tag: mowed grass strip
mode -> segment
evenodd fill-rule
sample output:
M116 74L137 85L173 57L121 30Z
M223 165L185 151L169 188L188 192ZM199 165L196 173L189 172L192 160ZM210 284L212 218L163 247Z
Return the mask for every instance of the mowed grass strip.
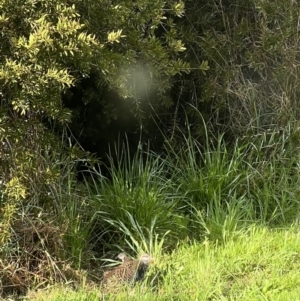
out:
M300 300L300 279L299 275L300 265L300 235L298 226L292 226L288 229L271 229L252 226L248 231L241 232L224 244L213 243L207 240L201 243L183 244L177 247L172 254L164 255L156 259L156 263L150 271L147 281L133 288L126 287L121 291L105 295L101 294L100 288L87 289L83 287L75 292L66 288L54 288L48 292L42 291L31 295L30 300L68 301L91 300L197 300L204 300L273 300L283 301Z

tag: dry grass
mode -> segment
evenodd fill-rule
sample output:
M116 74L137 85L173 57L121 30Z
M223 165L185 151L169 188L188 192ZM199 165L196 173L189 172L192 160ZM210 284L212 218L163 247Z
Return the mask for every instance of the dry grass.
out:
M62 251L64 248L62 238L66 229L55 224L54 219L44 215L39 217L31 215L25 215L19 218L15 218L10 230L10 237L6 244L1 248L0 274L2 294L5 295L13 293L19 294L23 294L29 289L35 287L44 287L58 282L62 283L66 283L71 280L78 281L81 277L79 273L71 268L68 262L60 259Z

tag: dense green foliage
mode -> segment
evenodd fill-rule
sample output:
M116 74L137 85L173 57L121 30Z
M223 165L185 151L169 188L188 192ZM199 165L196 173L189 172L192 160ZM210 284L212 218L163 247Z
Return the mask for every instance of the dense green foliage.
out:
M169 3L152 2L148 5L143 1L137 2L134 8L130 2L112 6L111 1L89 2L74 1L70 6L63 1L44 1L40 3L34 0L18 1L3 0L0 4L1 10L1 67L0 78L2 87L1 94L1 136L3 151L7 153L7 160L3 163L8 167L3 170L6 182L10 181L9 166L15 163L19 173L13 175L27 193L28 185L24 179L25 175L32 175L40 164L37 158L32 158L32 153L38 154L55 150L59 142L53 136L53 130L67 124L71 119L71 111L62 105L62 96L70 87L75 85L80 79L88 77L92 70L98 74L97 81L104 80L117 89L125 98L133 94L130 79L139 64L151 64L151 66L146 66L144 72L162 83L157 86L160 91L168 89L170 76L180 72L186 65L176 57L176 53L183 50L180 40L176 40L176 32L164 34L164 38L157 39L154 32L167 15L182 15L184 5L170 0ZM44 126L51 127L50 133ZM157 74L164 78L163 83ZM147 33L145 27L150 27ZM81 99L83 103L89 100ZM47 173L44 169L41 173ZM14 160L13 156L19 158Z
M186 1L186 18L182 19L181 28L184 33L183 40L187 48L186 55L194 71L187 79L182 82L182 89L190 95L187 102L199 108L207 122L214 130L229 131L231 136L237 137L248 131L252 133L258 133L263 129L272 129L285 126L287 122L296 122L299 118L299 87L298 83L299 65L299 5L299 1L277 0L261 0L207 1ZM204 66L202 62L207 62L207 72L197 71L198 66ZM201 122L195 117L197 132L201 131Z
M157 257L169 256L182 242L185 249L200 241L217 248L225 248L241 233L248 233L246 229L255 223L270 227L285 226L299 222L299 87L298 83L299 55L299 2L286 0L184 1L126 1L0 0L0 190L0 276L4 292L25 292L27 288L71 279L81 281L80 269L86 269L89 277L101 277L101 259L107 261L122 249L133 255L145 251ZM170 275L161 271L169 269L178 273L173 285L181 281L177 266L165 266L159 260L149 280L154 289L163 281L170 281ZM223 283L211 294L213 277L203 295L197 291L191 297L206 299L230 296ZM103 157L99 161L85 151L90 147ZM76 170L78 166L85 171L78 180ZM186 260L178 260L187 264L186 273L193 273ZM119 133L127 136L126 144L122 135L116 143ZM154 152L151 146L156 143L160 145ZM270 287L258 286L263 292Z

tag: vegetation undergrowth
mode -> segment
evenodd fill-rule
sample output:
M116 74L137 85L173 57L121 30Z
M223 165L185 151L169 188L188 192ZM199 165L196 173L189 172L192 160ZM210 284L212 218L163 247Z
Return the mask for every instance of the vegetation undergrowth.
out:
M79 185L69 168L66 177L61 178L61 185L57 184L50 186L48 197L54 200L53 214L44 215L43 207L27 206L20 223L20 219L15 218L14 235L5 241L2 248L3 267L11 265L10 269L3 269L2 281L8 285L20 286L20 291L37 286L71 281L80 285L86 274L88 280L97 283L101 281L103 266L111 263L119 252L124 251L134 258L143 252L147 252L158 258L149 283L156 289L165 275L164 269L168 268L163 260L178 250L178 245L190 247L191 243L200 246L202 242L221 247L234 242L247 234L242 234L254 225L263 225L273 228L290 225L298 220L299 206L298 148L293 139L296 132L292 133L289 127L281 134L267 132L257 137L237 141L231 149L227 147L222 135L216 141L207 141L205 150L190 136L185 137L181 151L168 147L165 156L159 156L151 152L138 150L132 160L127 152L129 146L125 144L116 146L116 155L110 155L111 161L109 178L102 177L101 170L94 170L92 177ZM20 264L26 266L26 270L14 267L13 259L17 256ZM27 246L32 245L32 253L24 252ZM29 279L33 273L41 276L35 278L36 282ZM18 249L13 249L8 246L18 242ZM11 275L19 276L9 281ZM111 158L117 157L117 164Z
M299 1L281 0L195 1L174 0L162 1L99 1L32 1L1 0L0 35L0 214L0 294L4 296L12 293L24 296L27 292L59 284L68 291L52 298L95 298L105 267L116 263L116 255L123 250L133 258L145 251L156 258L145 282L132 289L126 287L116 298L146 299L251 300L256 299L283 300L296 298L298 262L299 176L299 50ZM92 156L87 156L79 144L103 157L109 143L111 148L106 161L107 176L102 175L101 165L95 168ZM113 146L117 133L128 134L129 140ZM82 179L77 171L85 166L89 169ZM156 154L149 143L145 143L148 138L158 149ZM81 289L74 292L69 285ZM138 149L131 148L139 142Z

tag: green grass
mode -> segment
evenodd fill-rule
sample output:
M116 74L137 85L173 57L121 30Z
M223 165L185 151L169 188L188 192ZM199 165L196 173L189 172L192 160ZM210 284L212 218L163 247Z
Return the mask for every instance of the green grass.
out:
M146 150L137 149L135 156L131 159L128 144L116 145L114 154L110 154L110 179L104 178L99 171L95 172L92 184L86 183L92 218L97 237L89 238L109 251L117 247L136 253L141 251L141 245L149 245L151 238L157 235L161 237L168 233L165 239L165 248L173 248L177 242L187 237L200 240L207 236L211 240L225 241L236 232L254 223L269 225L285 225L295 220L299 212L298 196L300 192L298 172L298 149L293 143L293 131L288 126L280 136L277 132L268 132L236 141L230 148L227 144L223 136L207 139L205 149L194 139L187 128L187 135L182 136L183 143L175 147L168 143L164 156L159 156ZM129 242L137 241L134 248ZM115 162L112 158L117 158Z
M54 288L45 292L41 291L30 300L68 301L85 300L100 300L198 300L206 301L219 300L264 300L281 301L300 300L300 280L299 276L300 262L299 250L300 246L300 240L299 227L295 225L287 229L280 229L274 230L263 227L252 226L247 230L239 232L235 237L222 244L206 240L202 242L182 243L170 254L161 255L150 271L147 281L141 285L133 288L126 288L116 294L102 295L99 288L88 289L83 287L76 291L65 288Z
M116 145L115 154L110 154L110 165L109 169L110 177L109 179L102 177L100 172L95 171L92 184L87 184L90 202L94 211L94 215L96 227L100 233L97 237L100 245L110 248L113 246L126 245L125 240L129 238L130 241L138 240L144 244L147 237L158 235L163 236L169 231L168 239L176 242L180 238L184 238L187 234L186 221L182 215L178 204L181 197L177 192L177 185L169 175L170 171L170 167L168 161L153 153L137 149L135 156L131 158L128 152L128 145ZM131 249L136 253L141 249L138 247L126 246ZM117 164L112 158L117 157Z

